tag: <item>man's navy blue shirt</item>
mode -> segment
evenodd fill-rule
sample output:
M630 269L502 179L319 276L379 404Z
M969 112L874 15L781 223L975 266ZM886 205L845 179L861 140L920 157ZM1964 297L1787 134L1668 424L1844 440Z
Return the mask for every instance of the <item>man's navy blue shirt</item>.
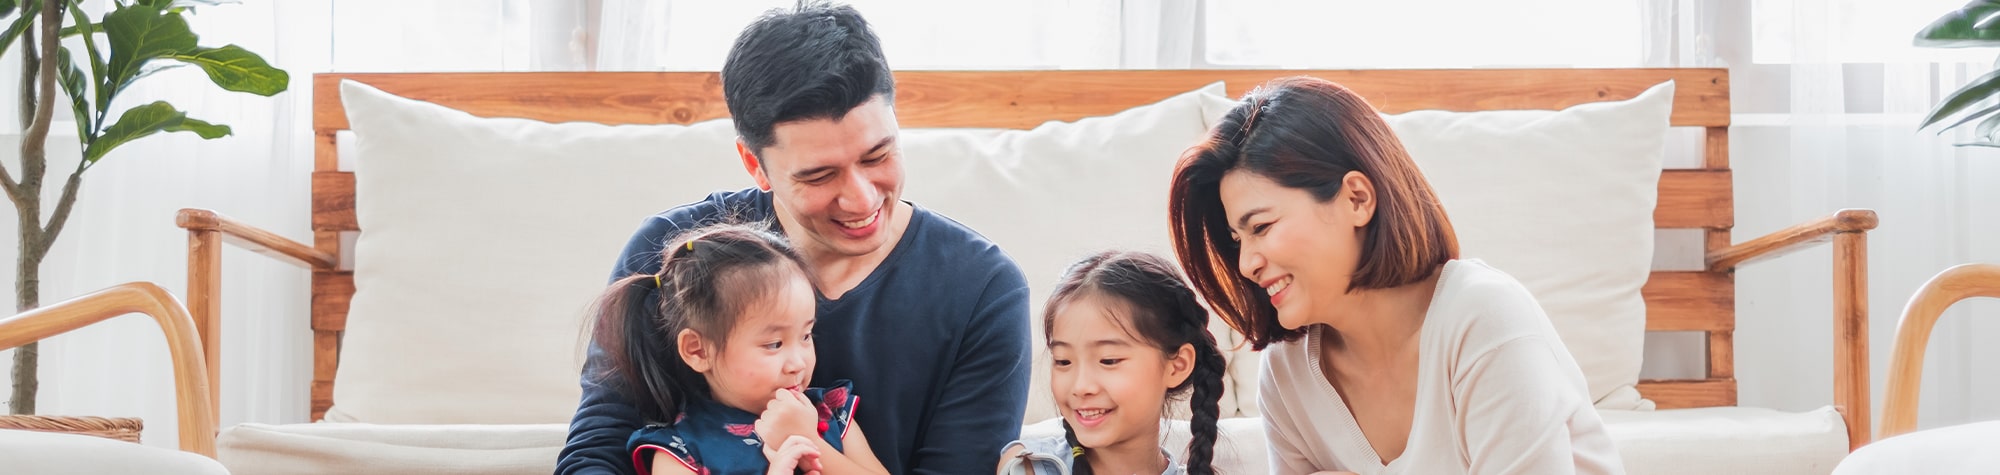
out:
M952 474L989 473L996 467L1001 447L1017 438L1026 404L1030 372L1029 288L1019 267L995 245L967 227L915 204L906 231L886 258L862 282L838 299L818 298L815 331L817 363L811 385L824 386L837 379L852 379L859 402L854 415L879 460L893 473ZM625 443L632 432L647 423L624 395L609 385L599 384L587 370L582 381L582 400L559 460L558 473L632 473L634 468ZM753 188L732 192L717 192L700 201L648 217L625 247L610 278L659 272L662 248L681 232L720 222L775 222L770 194ZM586 367L593 368L601 356L593 344Z

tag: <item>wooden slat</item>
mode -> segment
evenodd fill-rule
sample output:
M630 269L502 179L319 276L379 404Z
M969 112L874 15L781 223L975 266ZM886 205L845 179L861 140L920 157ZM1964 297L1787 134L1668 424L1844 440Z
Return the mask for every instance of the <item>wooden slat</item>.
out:
M1654 216L1656 228L1726 228L1733 225L1733 206L1731 198L1731 173L1726 170L1664 170L1660 180L1658 202ZM350 231L359 229L354 214L354 174L346 172L315 172L314 177L314 205L313 226L315 231Z
M338 149L335 131L315 131L315 171L325 172L330 171L338 171Z
M313 369L313 381L331 381L337 371L338 359L334 358L321 359L315 358ZM316 351L320 348L338 348L341 332L323 331L314 331L314 344Z
M314 381L311 383L310 412L309 421L317 422L323 419L325 412L332 406L332 381Z
M1728 127L1724 126L1712 126L1705 129L1704 146L1704 168L1715 169L1727 169L1730 165Z
M332 404L332 394L333 380L337 370L341 333L332 331L314 331L314 372L310 392L311 412L310 421L318 421Z
M312 329L318 331L343 331L354 289L352 271L328 272L314 272L312 283Z
M1708 333L1707 350L1707 370L1709 378L1733 378L1733 347L1733 331L1712 331Z
M1728 406L1734 406L1737 402L1737 386L1733 378L1718 378L1705 380L1641 380L1636 387L1642 396L1655 402L1657 408L1664 409Z
M312 176L313 197L312 202L313 210L312 227L313 231L350 231L359 229L354 212L355 194L355 187L354 175L349 172L315 172Z
M1710 228L1705 231L1704 255L1728 248L1731 244L1731 233L1729 229L1718 229Z
M1733 279L1728 273L1685 271L1657 271L1652 273L1642 290L1647 309L1646 331L1731 331L1735 328Z
M318 250L334 257L336 270L350 270L340 268L343 261L340 235L340 231L314 231L314 240L313 244L314 248Z
M1430 109L1454 110L1555 109L1591 102L1627 99L1662 81L1676 80L1677 92L1670 122L1676 126L1725 126L1729 124L1728 73L1720 68L1663 69L1336 70L973 71L898 71L897 112L903 127L987 127L1028 128L1049 120L1071 120L1114 113L1224 80L1233 98L1270 79L1307 74L1337 82L1359 92L1380 110L1391 113ZM690 123L728 116L717 72L548 73L321 73L314 76L314 128L321 133L349 128L338 94L340 80L351 79L403 97L432 102L486 117L522 117L551 122L588 121L612 124Z
M1732 173L1727 170L1690 170L1677 169L1663 171L1658 186L1658 199L1654 215L1655 227L1664 229L1679 228L1729 228L1733 226Z

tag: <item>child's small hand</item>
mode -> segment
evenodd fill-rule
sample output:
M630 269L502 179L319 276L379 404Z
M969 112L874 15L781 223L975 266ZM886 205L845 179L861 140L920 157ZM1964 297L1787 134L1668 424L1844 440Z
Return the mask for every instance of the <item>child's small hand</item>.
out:
M784 440L781 446L774 449L767 442L763 451L769 462L768 475L794 475L799 472L809 475L818 475L823 468L820 462L820 453L813 440L802 436L790 436Z
M817 420L818 412L804 395L796 391L779 389L754 425L754 429L759 436L765 440L784 440L794 436L806 437L809 442L819 436L817 429Z

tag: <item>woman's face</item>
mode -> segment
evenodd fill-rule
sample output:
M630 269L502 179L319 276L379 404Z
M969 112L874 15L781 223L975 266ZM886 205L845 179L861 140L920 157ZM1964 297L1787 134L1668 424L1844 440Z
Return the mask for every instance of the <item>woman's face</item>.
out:
M1219 183L1219 194L1229 227L1240 248L1238 271L1266 291L1281 326L1297 330L1345 302L1348 287L1359 264L1363 231L1374 211L1372 184L1357 171L1346 174L1340 191L1331 199L1320 203L1307 190L1285 187L1266 177L1240 168L1226 173Z

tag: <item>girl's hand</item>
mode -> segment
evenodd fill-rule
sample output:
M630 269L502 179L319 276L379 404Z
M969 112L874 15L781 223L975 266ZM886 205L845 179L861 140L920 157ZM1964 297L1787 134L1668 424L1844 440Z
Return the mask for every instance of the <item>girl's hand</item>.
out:
M779 440L786 440L792 437L803 437L809 442L819 437L817 429L817 410L801 392L780 389L764 411L754 425L754 430L764 441Z
M820 463L820 453L814 441L802 436L790 436L784 440L781 446L774 449L767 442L763 450L769 462L768 475L794 475L799 472L809 475L819 475L823 467Z

